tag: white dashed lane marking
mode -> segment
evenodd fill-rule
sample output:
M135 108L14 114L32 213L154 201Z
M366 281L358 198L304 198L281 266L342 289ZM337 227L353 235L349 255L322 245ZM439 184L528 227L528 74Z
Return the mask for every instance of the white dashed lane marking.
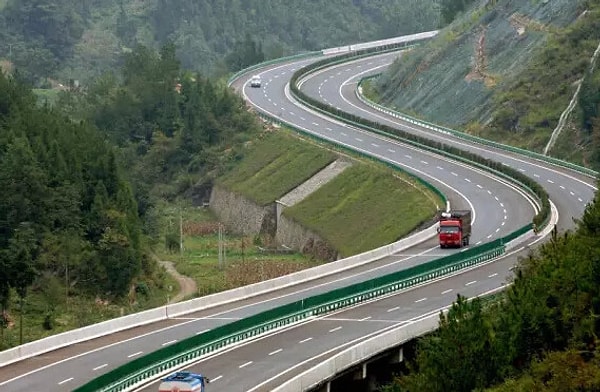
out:
M477 282L478 281L473 281L466 283L465 286L469 286Z
M129 358L131 358L139 355L143 353L144 352L141 351L134 353L127 356Z
M303 340L299 341L300 344L305 343L313 339L314 338L311 337L307 338Z
M339 326L330 330L328 331L331 333L338 331L342 329L342 326Z
M93 367L93 371L96 371L108 366L108 364L105 364L98 366L94 368Z
M422 302L427 300L427 298L422 298L420 299L415 301L415 303L417 303Z
M253 361L249 361L241 365L239 365L240 370L241 369L250 365L254 362Z
M270 356L277 354L283 351L283 349L279 349L277 350L276 350L268 354Z
M444 291L440 294L443 295L447 294L453 291L453 289L449 289Z
M72 377L70 378L69 378L59 382L58 385L62 385L73 380L74 378Z

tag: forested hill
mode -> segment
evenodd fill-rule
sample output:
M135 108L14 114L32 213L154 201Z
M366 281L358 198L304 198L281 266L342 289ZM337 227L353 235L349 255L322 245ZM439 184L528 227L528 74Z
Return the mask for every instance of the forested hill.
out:
M263 0L37 0L0 0L0 60L10 60L34 81L47 76L62 80L75 79L82 80L114 67L123 53L129 51L139 44L156 49L169 41L177 45L179 58L185 69L200 70L204 75L231 70L266 57L273 58L292 53L434 29L438 26L437 0L321 0L299 1Z
M15 80L0 74L0 222L0 307L3 311L8 307L11 287L24 299L35 280L41 288L52 277L70 272L70 283L93 295L100 292L118 296L126 293L133 278L142 274L144 265L140 243L142 224L138 214L138 208L131 187L121 174L113 148L105 142L98 132L84 125L79 125L45 108L37 108L35 96Z
M224 84L181 69L173 45L169 44L156 51L139 45L124 57L122 69L97 79L85 89L60 92L53 107L41 105L28 86L20 81L19 74L7 75L0 73L0 266L0 350L19 343L14 334L6 334L17 314L26 318L26 340L50 334L55 325L60 331L89 324L104 316L121 314L113 308L122 306L121 311L133 312L164 303L165 278L151 255L154 246L161 246L163 238L178 244L180 234L164 224L164 205L181 199L202 198L214 177L241 158L247 141L261 137L263 130L255 115L248 111L241 98ZM112 307L89 307L97 301L110 301Z
M563 114L573 98L576 104L553 147L548 150L551 155L600 169L599 87L600 83L599 59L596 53L600 42L600 0L555 0L549 1L469 0L470 8L458 15L452 24L442 30L438 37L396 63L379 81L381 103L429 120L487 138L541 152L545 149Z

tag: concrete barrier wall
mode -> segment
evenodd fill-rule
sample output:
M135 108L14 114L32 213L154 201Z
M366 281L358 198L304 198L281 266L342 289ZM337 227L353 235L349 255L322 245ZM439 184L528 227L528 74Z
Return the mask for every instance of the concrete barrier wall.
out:
M225 225L233 229L238 233L242 233L255 235L259 233L265 216L274 209L274 206L260 206L244 197L232 192L218 186L214 186L211 193L210 200L210 208Z
M354 44L350 45L332 48L324 49L321 51L323 55L339 54L354 51L389 45L392 45L400 43L405 43L432 38L438 34L438 30L419 33L403 36L386 39Z

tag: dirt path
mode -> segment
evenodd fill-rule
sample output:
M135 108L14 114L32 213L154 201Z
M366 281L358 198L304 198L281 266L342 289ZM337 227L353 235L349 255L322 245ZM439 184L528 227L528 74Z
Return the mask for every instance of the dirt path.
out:
M174 277L178 282L180 286L180 291L174 297L170 298L169 303L175 303L187 298L194 296L197 292L197 287L196 283L192 278L185 276L181 275L175 268L172 262L159 260L160 265L162 265L170 275Z

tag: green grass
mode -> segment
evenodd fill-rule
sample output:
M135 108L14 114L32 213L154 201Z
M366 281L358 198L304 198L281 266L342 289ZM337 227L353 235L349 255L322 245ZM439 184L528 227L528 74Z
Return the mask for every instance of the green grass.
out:
M207 227L215 227L218 221L208 209L188 207L182 209L184 233L183 239L184 249L183 253L176 252L170 253L163 247L159 246L156 250L157 255L160 259L174 262L178 272L194 279L198 287L198 295L205 295L271 278L318 265L320 261L310 260L298 253L282 254L263 252L250 236L242 237L224 231L223 242L225 253L225 258L220 266L218 254L219 245L218 234L214 232L198 235L192 234L195 228L198 232ZM173 222L179 219L179 207L174 206L167 208L164 218L166 222Z
M238 165L217 182L231 191L242 194L260 205L265 205L278 199L308 179L313 175L335 160L336 156L328 150L306 142L300 142L298 138L283 132L274 132L267 135L259 142L249 146L244 158Z
M176 267L179 272L194 279L198 286L199 295L204 295L275 277L317 265L319 262L310 260L298 253L286 254L279 254L261 253L258 247L252 243L251 238L245 237L242 251L242 237L233 235L225 234L224 242L225 258L220 266L218 255L218 235L199 237L186 237L184 256L176 259Z
M431 192L420 185L415 185L414 179L378 165L360 164L348 168L344 172L296 205L284 210L284 214L323 237L327 241L345 257L372 249L395 241L410 233L417 227L432 218L443 202Z

